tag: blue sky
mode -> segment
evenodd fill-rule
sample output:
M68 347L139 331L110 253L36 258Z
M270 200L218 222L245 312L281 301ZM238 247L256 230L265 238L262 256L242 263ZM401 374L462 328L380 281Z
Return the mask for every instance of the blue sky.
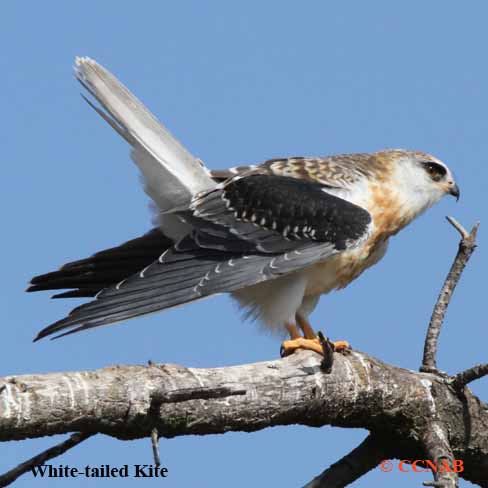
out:
M242 323L233 304L225 295L171 311L55 341L30 342L40 328L64 315L76 302L49 301L48 295L23 293L30 277L141 234L150 227L150 213L126 144L83 103L71 69L75 55L89 55L104 64L131 88L191 151L213 168L260 162L271 157L369 151L397 147L429 151L446 162L454 171L463 194L459 203L447 198L393 239L386 258L345 290L323 297L312 318L315 325L337 340L347 338L353 347L405 368L418 369L430 311L457 247L458 236L443 218L451 214L468 226L480 219L479 245L451 303L440 343L439 366L452 373L486 360L486 319L481 312L486 296L487 154L488 72L486 56L488 5L480 0L464 3L452 1L234 2L90 2L74 0L70 2L6 2L0 20L0 69L2 148L0 207L3 231L0 292L1 336L0 375L93 369L114 364L143 364L150 360L202 367L238 364L277 358L280 342L249 323ZM292 426L256 432L161 440L162 459L170 474L163 484L173 488L196 486L300 486L357 445L366 436L366 431ZM150 441L122 442L99 435L54 461L70 465L150 463ZM64 437L1 444L0 468L2 472ZM420 485L426 476L373 471L354 485L363 487ZM34 481L36 487L85 487L85 479L57 480ZM488 400L488 379L472 384L473 391ZM106 480L100 486L131 486L132 480ZM34 486L27 474L15 486ZM161 486L161 480L146 480L144 486Z

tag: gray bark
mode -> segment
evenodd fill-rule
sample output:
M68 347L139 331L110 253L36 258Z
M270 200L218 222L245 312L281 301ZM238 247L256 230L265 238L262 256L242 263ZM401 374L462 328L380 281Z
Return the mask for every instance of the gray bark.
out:
M464 460L465 470L461 476L481 486L488 486L488 406L472 395L466 387L461 392L453 387L451 380L429 373L420 373L391 366L358 351L347 354L335 354L331 374L326 374L320 369L321 357L314 352L299 352L283 359L247 365L210 369L187 368L175 365L119 366L92 371L8 377L0 378L0 440L5 441L72 432L99 432L121 439L150 437L154 427L163 438L191 434L223 433L229 431L253 431L276 425L300 424L314 426L326 425L367 428L381 441L386 458L428 459L429 434L435 424L442 425L449 438L450 447L455 458Z

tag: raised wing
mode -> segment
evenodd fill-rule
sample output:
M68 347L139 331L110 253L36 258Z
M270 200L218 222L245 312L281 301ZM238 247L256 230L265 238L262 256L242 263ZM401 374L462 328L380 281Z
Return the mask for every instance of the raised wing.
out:
M40 332L37 339L65 329L70 329L62 335L150 313L217 293L233 291L298 270L324 260L334 254L359 245L371 232L371 217L367 211L360 207L326 192L323 185L288 177L257 174L234 179L220 185L214 190L197 195L189 208L179 210L179 216L191 225L193 231L139 273L101 292L94 301L74 309L67 318L59 321Z

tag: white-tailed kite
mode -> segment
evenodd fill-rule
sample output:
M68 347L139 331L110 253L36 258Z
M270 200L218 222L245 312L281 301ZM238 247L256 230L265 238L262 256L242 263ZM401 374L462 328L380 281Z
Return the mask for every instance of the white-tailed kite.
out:
M108 71L90 58L76 58L76 77L101 107L90 104L132 147L132 158L142 172L146 191L158 208L158 226L143 236L79 261L66 264L60 270L33 278L29 290L72 289L55 297L97 297L92 301L77 307L67 317L41 330L36 340L57 332L65 331L56 337L154 312L227 291L254 317L270 327L288 331L292 339L284 343L285 354L299 348L322 350L308 319L321 295L346 286L385 255L389 238L448 193L459 198L459 190L449 169L437 158L422 152L402 150L385 150L370 154L351 154L312 158L296 157L270 160L255 166L244 166L221 171L209 171L179 143L133 95Z

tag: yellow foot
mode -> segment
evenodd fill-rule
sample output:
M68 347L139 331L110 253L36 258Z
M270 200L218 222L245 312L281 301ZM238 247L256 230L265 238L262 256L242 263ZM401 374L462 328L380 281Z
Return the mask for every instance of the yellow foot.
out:
M281 348L281 356L284 357L290 355L298 349L312 350L322 355L322 347L318 338L311 339L307 339L300 337L295 339L289 340L283 342Z
M334 351L339 352L343 351L347 349L350 349L350 344L346 341L334 341L336 342L332 342L333 348L334 346Z
M300 337L295 339L284 341L282 344L280 353L282 357L288 356L294 352L299 349L311 350L323 355L323 349L319 339L317 338L311 339L307 339ZM349 342L345 341L330 342L333 346L335 352L340 352L350 348Z

